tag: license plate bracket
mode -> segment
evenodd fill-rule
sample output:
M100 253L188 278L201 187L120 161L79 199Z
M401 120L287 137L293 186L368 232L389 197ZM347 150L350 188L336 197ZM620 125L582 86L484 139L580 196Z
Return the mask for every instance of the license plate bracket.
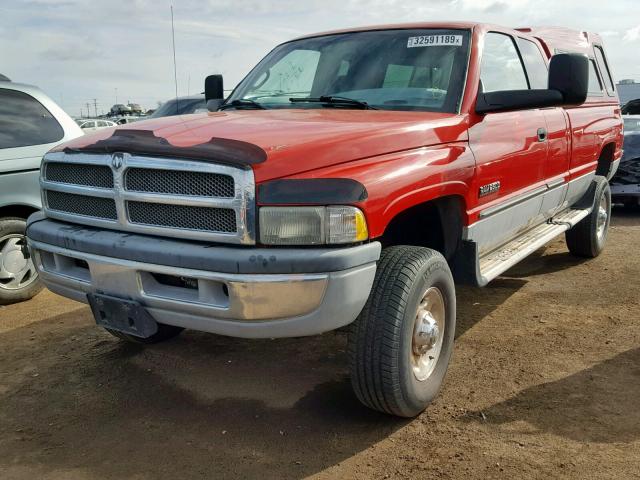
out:
M145 308L138 302L102 294L94 293L88 293L87 297L97 325L114 330L142 338L148 338L155 334L158 330L158 324Z

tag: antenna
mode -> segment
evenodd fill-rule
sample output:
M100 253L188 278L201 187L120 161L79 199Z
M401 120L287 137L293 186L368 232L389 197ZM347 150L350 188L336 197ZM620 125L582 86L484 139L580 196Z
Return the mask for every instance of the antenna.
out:
M172 37L173 51L174 73L175 90L176 104L176 115L179 111L178 104L178 94L177 71L176 60L175 41L174 18L173 9L173 5L170 6L171 14Z

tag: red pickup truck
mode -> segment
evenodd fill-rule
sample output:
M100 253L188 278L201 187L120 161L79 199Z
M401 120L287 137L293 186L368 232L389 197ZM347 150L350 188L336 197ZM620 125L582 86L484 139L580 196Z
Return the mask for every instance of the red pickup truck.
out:
M569 251L579 256L595 257L604 249L611 208L609 181L621 158L622 122L617 96L600 38L593 34L554 28L514 29L475 23L419 23L356 29L307 36L279 45L223 101L221 76L210 76L205 83L209 113L145 121L64 143L44 157L41 178L44 211L29 218L27 241L44 283L54 292L90 304L97 323L122 339L149 344L177 335L184 327L237 337L265 338L313 335L347 326L352 385L358 398L371 408L401 416L416 416L429 404L441 386L452 351L456 319L455 281L483 286L559 234L565 233Z

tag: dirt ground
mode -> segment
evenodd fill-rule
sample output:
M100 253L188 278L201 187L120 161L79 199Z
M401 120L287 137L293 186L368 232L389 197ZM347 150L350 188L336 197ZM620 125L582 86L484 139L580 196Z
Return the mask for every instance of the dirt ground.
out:
M347 377L344 335L333 333L314 338L253 341L189 332L170 342L144 349L121 343L94 325L88 308L45 291L30 302L0 308L0 477L4 479L32 479L353 478L527 479L531 478L620 479L640 478L640 213L616 212L605 254L587 262L569 256L561 238L483 289L460 288L457 345L442 394L419 418L406 422L366 410L352 395Z

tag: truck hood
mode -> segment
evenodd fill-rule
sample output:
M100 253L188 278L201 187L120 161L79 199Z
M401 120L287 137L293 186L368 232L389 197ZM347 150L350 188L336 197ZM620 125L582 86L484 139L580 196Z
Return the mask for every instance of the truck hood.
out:
M137 152L163 156L206 157L207 161L217 162L216 153L222 152L226 163L252 164L257 182L288 176L341 163L380 155L450 142L467 140L467 120L465 116L440 113L328 109L293 109L233 111L170 117L138 122L110 130L103 130L62 145L59 149L75 151L106 151L128 151L131 144L118 140L125 137L155 141L152 148L145 150L144 143L137 143ZM214 147L206 154L206 145Z

